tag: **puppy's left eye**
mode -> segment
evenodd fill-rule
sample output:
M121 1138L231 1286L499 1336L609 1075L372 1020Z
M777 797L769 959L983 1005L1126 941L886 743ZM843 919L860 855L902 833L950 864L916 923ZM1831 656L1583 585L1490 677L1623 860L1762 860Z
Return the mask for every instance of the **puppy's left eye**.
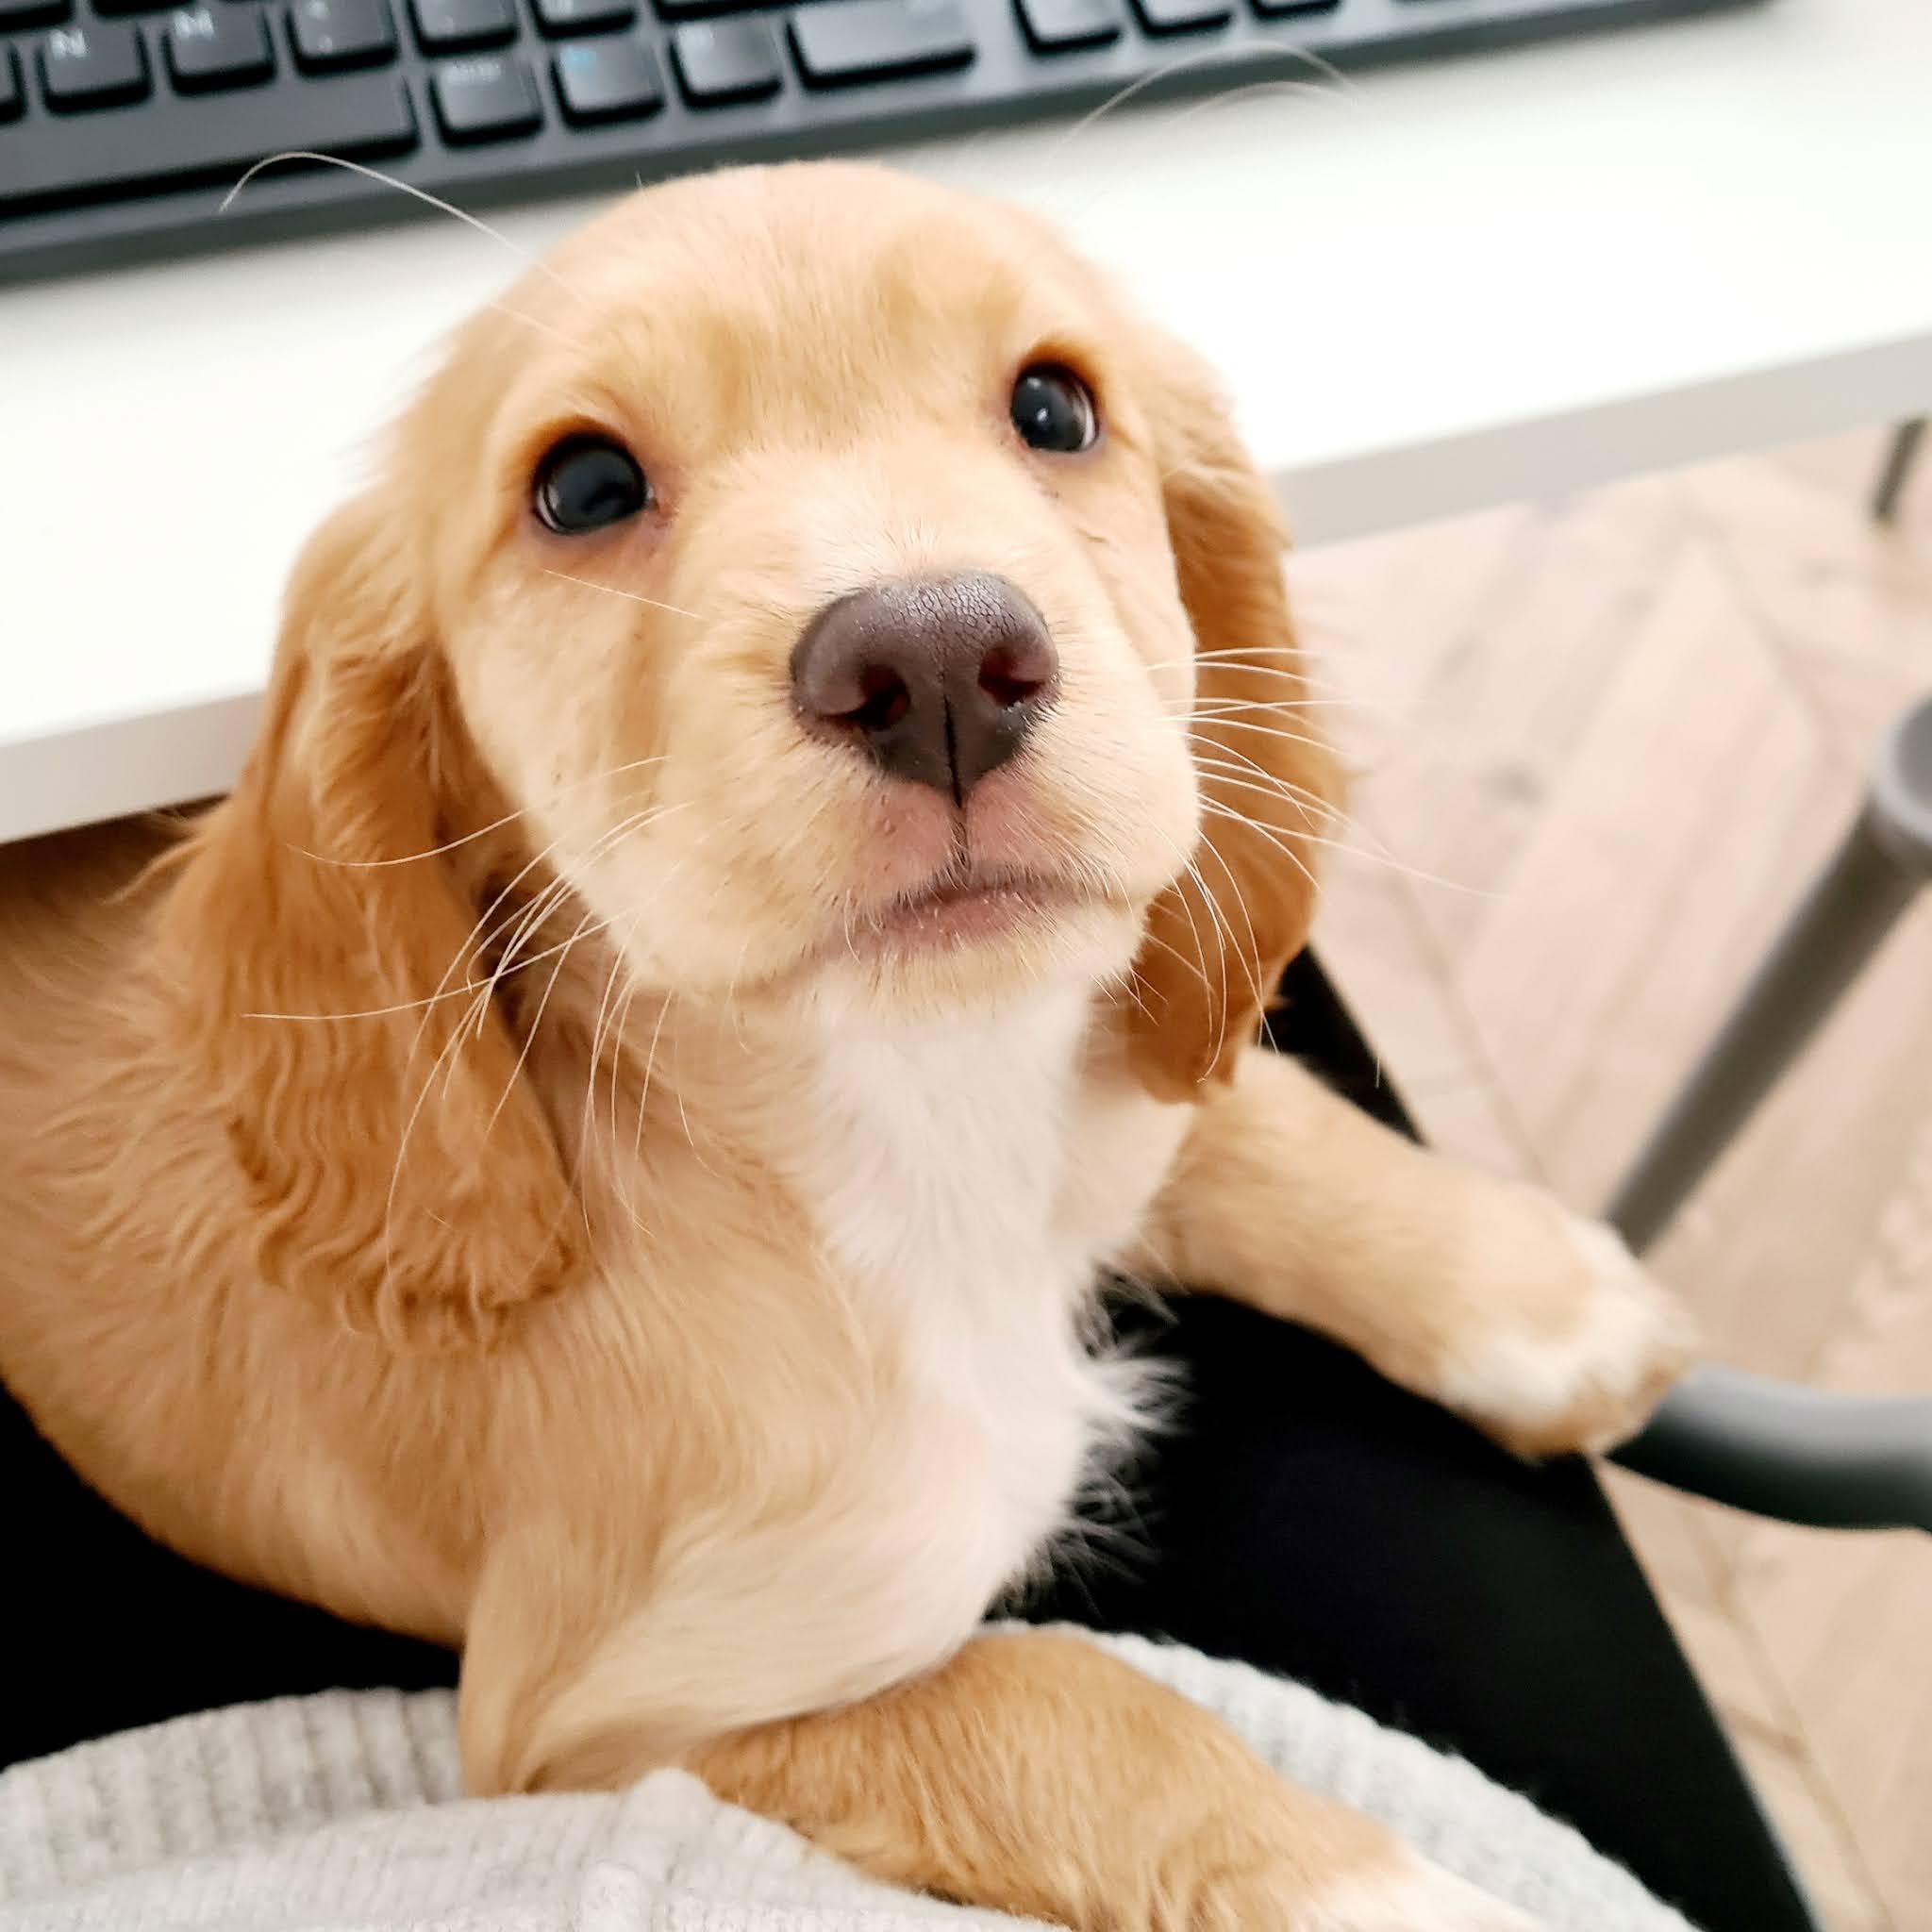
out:
M1098 416L1092 393L1074 373L1057 364L1037 363L1024 368L1016 381L1010 402L1010 418L1022 440L1034 449L1052 453L1075 453L1090 447L1097 437Z
M649 484L638 463L621 444L601 436L580 435L568 438L552 448L540 462L533 481L532 503L538 516L547 528L559 535L581 535L602 529L641 512L652 501Z

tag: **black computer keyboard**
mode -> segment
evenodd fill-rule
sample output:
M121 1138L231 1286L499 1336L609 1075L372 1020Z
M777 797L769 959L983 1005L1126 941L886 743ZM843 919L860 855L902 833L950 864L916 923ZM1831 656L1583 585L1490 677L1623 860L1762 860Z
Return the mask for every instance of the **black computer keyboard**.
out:
M308 150L362 162L469 207L525 193L604 186L726 160L831 151L1082 108L1143 79L1146 93L1197 92L1309 70L1292 49L1345 63L1469 47L1564 28L1710 10L1734 0L0 0L0 277L21 277L413 211L410 199L347 170L281 165L258 176L225 215L222 195L255 160L281 150Z

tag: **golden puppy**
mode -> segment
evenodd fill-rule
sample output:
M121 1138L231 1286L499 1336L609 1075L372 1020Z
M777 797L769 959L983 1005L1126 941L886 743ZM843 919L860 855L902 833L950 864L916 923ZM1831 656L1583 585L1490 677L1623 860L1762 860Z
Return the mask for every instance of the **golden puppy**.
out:
M642 193L613 210L470 325L393 439L376 483L321 531L296 571L261 736L237 793L172 835L118 830L11 854L0 916L0 1370L52 1440L113 1501L185 1553L343 1613L463 1646L462 1747L477 1791L617 1782L671 1762L888 1877L1096 1932L1219 1927L1444 1932L1523 1924L1345 1810L1287 1788L1207 1717L1068 1636L974 1634L990 1604L1064 1524L1084 1472L1136 1422L1135 1377L1084 1344L1095 1275L1109 1262L1204 1285L1324 1328L1525 1452L1601 1445L1631 1430L1685 1357L1681 1319L1607 1238L1552 1203L1415 1152L1250 1041L1265 993L1304 938L1335 774L1302 708L1272 506L1202 372L1031 220L933 187L846 166L724 174Z

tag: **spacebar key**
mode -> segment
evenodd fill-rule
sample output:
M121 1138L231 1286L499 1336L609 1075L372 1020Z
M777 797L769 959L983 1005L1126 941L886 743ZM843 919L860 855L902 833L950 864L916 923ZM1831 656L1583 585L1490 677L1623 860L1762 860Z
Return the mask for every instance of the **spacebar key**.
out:
M839 87L923 74L968 64L974 56L974 44L958 0L833 0L797 9L791 17L790 33L799 65L808 85L820 88Z
M263 157L296 149L352 158L405 153L418 144L417 127L407 89L393 74L315 80L290 89L225 97L160 98L136 110L65 120L46 116L9 130L0 172L0 213L73 204L204 182L231 183Z

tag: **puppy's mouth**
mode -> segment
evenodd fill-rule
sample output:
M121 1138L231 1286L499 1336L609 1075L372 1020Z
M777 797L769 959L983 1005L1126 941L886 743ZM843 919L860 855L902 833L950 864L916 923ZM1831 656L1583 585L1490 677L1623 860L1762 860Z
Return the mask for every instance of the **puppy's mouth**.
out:
M886 901L851 924L848 935L854 952L935 950L1008 939L1048 926L1077 910L1102 904L1101 895L1066 878L1015 870L975 868L969 871L948 871L917 889Z

